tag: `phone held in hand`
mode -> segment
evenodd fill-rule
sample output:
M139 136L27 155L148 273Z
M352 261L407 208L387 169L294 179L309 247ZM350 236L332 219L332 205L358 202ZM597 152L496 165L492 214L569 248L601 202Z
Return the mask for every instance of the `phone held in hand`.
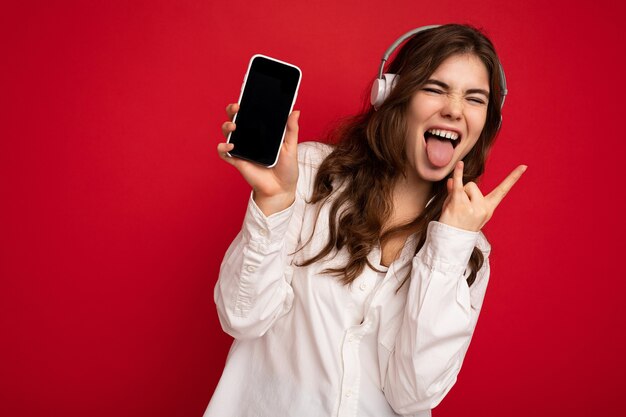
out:
M229 134L227 142L234 144L234 148L229 155L245 159L270 168L277 163L286 130L287 119L293 108L301 78L301 70L296 66L264 55L256 54L251 58L244 81L239 101L239 110L232 121L236 123L236 130Z

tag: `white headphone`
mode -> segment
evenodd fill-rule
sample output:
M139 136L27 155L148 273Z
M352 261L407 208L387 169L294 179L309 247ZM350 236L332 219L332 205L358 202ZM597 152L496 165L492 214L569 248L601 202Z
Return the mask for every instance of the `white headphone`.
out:
M374 82L372 86L370 98L371 103L374 107L376 111L389 95L397 80L397 74L387 73L383 73L384 67L389 57L393 52L403 41L420 32L441 26L439 25L431 25L417 28L406 33L396 40L385 52L382 58L377 78ZM506 87L506 80L503 67L499 64L501 95L500 108L502 109L508 91ZM501 124L502 120L500 120L499 128Z

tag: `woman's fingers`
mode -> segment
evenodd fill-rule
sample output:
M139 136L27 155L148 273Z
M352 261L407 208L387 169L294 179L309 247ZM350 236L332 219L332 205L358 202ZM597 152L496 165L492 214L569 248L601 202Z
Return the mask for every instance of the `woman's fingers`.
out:
M236 129L236 125L232 122L235 115L239 109L239 105L236 103L232 103L227 105L225 110L229 121L225 122L221 127L223 136L227 138L230 133Z
M230 121L232 121L234 117L234 115L238 112L239 108L239 104L237 103L232 103L228 105L227 104L226 110L227 116Z
M453 176L447 180L448 197L454 201L463 202L469 200L463 182L463 175L464 165L463 161L458 161L454 167Z
M296 111L291 113L288 119L285 134L285 138L278 163L271 169L262 168L257 165L246 160L228 155L236 147L231 143L220 143L217 147L219 157L237 169L254 191L257 204L261 201L266 203L286 196L293 200L293 194L297 183L298 175L297 150L298 136L298 120L300 112ZM223 123L221 127L223 136L227 138L236 128L236 124L232 121L239 109L239 104L229 104L225 110L230 120Z
M459 161L455 166L452 178L447 179L448 196L444 204L440 221L443 223L463 229L467 230L478 231L489 221L498 205L521 176L527 167L524 165L520 165L495 188L491 193L486 196L483 195L477 184L471 181L463 186L463 162Z
M471 181L464 185L464 190L468 197L469 197L470 201L475 202L480 201L485 198L484 197L478 186L475 182Z
M524 172L526 171L527 167L526 165L520 165L512 171L494 190L485 197L489 204L493 211L497 207L510 190L521 177Z
M455 166L455 168L453 174L453 191L457 193L461 193L462 191L464 194L464 188L462 179L463 177L463 171L464 165L463 161L458 161Z
M285 145L287 145L288 149L294 149L297 147L298 139L299 127L298 123L300 114L300 111L293 111L289 116L287 121L285 137Z
M224 122L221 128L223 136L226 138L227 138L230 133L235 130L236 130L236 124L232 122Z
M226 153L231 151L234 147L235 146L231 143L219 143L217 147L218 154L220 157L222 159L229 163L229 164L234 165L234 158L231 157Z

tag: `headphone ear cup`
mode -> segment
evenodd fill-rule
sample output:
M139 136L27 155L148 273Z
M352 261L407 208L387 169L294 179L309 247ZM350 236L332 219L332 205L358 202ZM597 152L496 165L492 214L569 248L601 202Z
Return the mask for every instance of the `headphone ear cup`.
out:
M375 80L372 86L370 97L371 104L375 107L376 111L378 109L389 95L395 84L397 76L396 74L385 73L382 78L379 78Z

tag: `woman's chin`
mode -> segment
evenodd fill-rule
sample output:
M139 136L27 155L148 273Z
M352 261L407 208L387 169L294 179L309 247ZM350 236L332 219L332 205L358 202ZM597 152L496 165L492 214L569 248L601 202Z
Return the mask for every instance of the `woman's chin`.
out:
M423 166L418 169L418 174L423 180L431 182L438 182L446 178L452 170L448 167L450 166L440 167L433 166L427 162L427 166Z

